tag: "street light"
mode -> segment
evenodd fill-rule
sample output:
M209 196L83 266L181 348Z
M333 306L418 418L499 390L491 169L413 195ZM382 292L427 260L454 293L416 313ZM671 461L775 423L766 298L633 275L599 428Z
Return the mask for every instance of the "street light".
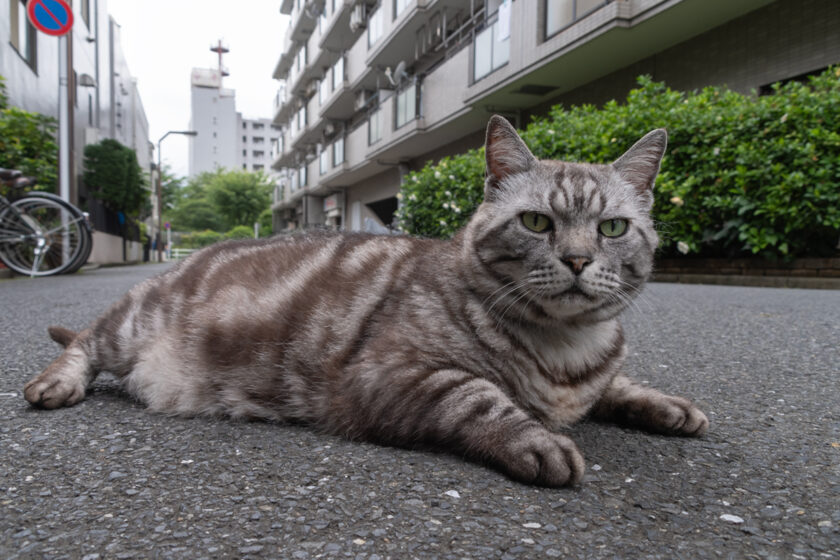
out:
M195 136L199 133L195 131L169 131L161 137L157 143L158 169L157 194L158 220L158 230L157 234L158 238L157 242L158 262L162 262L162 203L162 168L161 163L162 159L161 150L161 144L164 139L171 134L179 134L189 136Z

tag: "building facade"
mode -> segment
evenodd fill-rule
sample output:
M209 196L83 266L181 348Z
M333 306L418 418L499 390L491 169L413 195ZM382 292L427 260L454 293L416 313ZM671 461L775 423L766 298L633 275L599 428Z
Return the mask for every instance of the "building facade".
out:
M243 118L241 114L237 114L238 126L238 136L240 140L238 147L239 161L238 167L244 170L252 172L262 172L270 176L277 175L271 167L272 159L272 150L279 140L280 134L279 127L275 126L270 118L251 119Z
M405 175L432 160L479 146L490 114L502 114L520 127L555 104L600 103L624 97L643 73L676 89L687 90L718 84L746 93L779 81L818 71L840 60L840 3L833 0L473 0L284 0L280 10L291 18L273 76L281 82L274 102L274 123L282 129L272 166L284 177L273 204L275 231L317 225L362 229L366 223L389 226L398 204L396 194Z
M151 167L153 146L149 140L149 127L136 82L129 70L120 42L120 26L108 14L106 0L73 0L74 26L68 35L69 55L68 95L71 108L69 120L72 131L70 145L70 202L89 210L96 229L91 262L103 263L142 259L142 248L138 242L123 243L116 217L107 213L90 199L82 179L85 146L110 137L135 150L141 168L149 174ZM59 85L58 40L39 32L27 21L25 0L0 0L0 75L4 76L11 105L57 118ZM150 198L153 189L149 180Z
M221 66L217 69L194 68L191 77L191 110L190 129L198 133L189 140L189 177L205 172L212 172L218 169L238 169L254 172L260 171L272 177L277 175L271 167L272 157L272 147L276 145L281 132L269 118L248 119L236 111L235 91L223 87L224 70Z

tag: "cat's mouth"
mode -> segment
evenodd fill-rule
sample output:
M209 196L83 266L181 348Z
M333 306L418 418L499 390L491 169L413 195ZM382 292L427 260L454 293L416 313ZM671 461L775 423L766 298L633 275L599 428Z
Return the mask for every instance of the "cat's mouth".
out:
M591 301L595 300L596 298L582 290L579 285L576 283L571 286L571 287L564 291L551 295L550 297L555 300L560 299L565 299L584 298Z

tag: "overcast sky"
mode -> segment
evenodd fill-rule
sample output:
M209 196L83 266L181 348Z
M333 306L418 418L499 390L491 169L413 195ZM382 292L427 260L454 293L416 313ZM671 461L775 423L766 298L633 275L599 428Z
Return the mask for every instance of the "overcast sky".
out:
M150 139L155 145L168 130L187 130L190 117L190 72L193 67L217 67L218 56L208 49L220 39L231 51L224 55L224 63L231 75L225 79L225 87L235 89L237 110L249 118L270 118L277 83L271 76L280 54L288 19L279 13L280 0L251 0L236 2L224 0L107 0L108 11L121 28L121 42L131 74L138 79L138 86L150 127ZM163 162L169 164L176 174L185 176L188 172L188 144L185 136L171 135L162 144Z

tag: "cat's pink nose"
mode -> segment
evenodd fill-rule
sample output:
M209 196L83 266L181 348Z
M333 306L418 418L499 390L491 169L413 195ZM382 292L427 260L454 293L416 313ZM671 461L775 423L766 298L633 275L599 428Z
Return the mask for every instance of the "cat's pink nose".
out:
M591 258L587 256L573 255L568 255L561 258L561 259L572 271L575 275L579 275L588 264L591 263Z

